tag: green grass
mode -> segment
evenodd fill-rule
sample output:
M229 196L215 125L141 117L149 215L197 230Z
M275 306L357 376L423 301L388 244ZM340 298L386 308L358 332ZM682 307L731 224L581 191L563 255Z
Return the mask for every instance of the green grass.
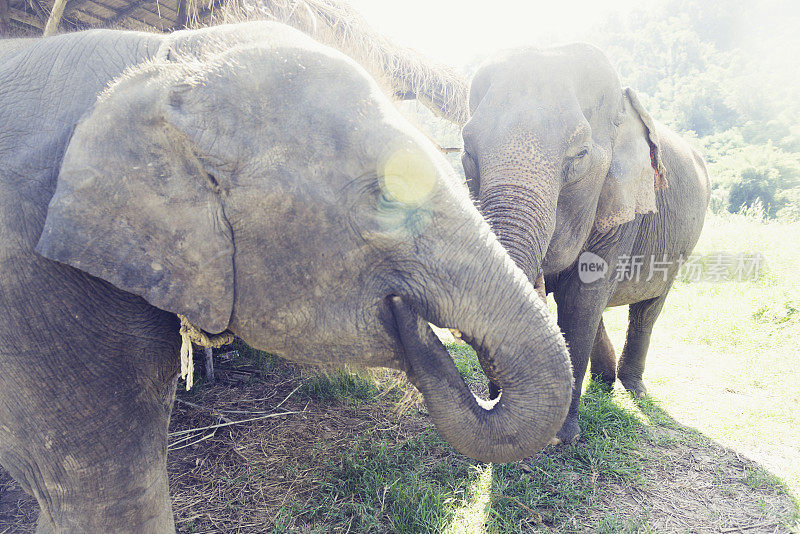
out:
M356 441L335 457L329 458L320 474L319 487L312 502L294 504L282 510L275 531L282 531L281 525L303 525L306 532L328 532L336 526L344 526L352 532L367 532L386 531L414 533L439 532L449 523L471 481L475 479L477 471L465 457L453 457L451 450L431 428L408 440L390 445L384 441L379 433L370 431L357 436Z
M731 446L757 460L782 477L796 496L800 494L800 369L798 365L798 346L800 342L800 259L800 224L761 220L740 215L709 215L696 252L703 254L718 252L762 254L764 258L763 272L757 280L687 283L678 281L670 294L653 334L645 376L649 391L679 421L724 444ZM617 351L623 346L628 310L616 307L606 312L605 323Z
M583 437L578 444L549 450L530 463L499 465L493 466L494 480L492 488L494 503L487 530L491 532L523 532L535 524L569 530L572 518L581 511L591 507L603 485L612 482L624 484L642 484L641 474L647 458L640 451L640 444L645 440L644 426L634 413L621 406L614 397L601 387L592 383L584 394L579 421Z
M603 518L595 531L599 534L615 534L619 533L628 534L637 534L653 532L647 524L648 514L644 513L639 516L632 518L628 518L622 519L613 515L609 515Z
M610 392L604 387L590 382L583 397L579 421L583 435L579 443L548 450L529 461L503 465L479 464L457 454L431 427L405 441L391 443L377 430L358 435L355 443L327 462L315 503L283 510L285 524L306 524L309 532L323 532L337 526L354 532L445 533L496 533L542 531L571 532L650 532L650 509L645 507L626 514L607 504L615 498L607 489L613 487L648 489L655 483L647 472L662 462L653 446L668 447L684 443L703 451L710 441L698 432L684 428L651 399L635 401L619 389ZM721 465L719 484L732 493L742 490L729 484L741 482L754 489L767 487L783 492L781 479L763 470L753 467L739 480L731 481ZM666 439L653 429L682 430L675 439ZM473 351L458 348L456 356L477 363ZM792 523L793 517L778 517L777 522Z
M446 346L453 359L460 374L467 384L485 383L486 379L473 349L468 345L461 343L448 343Z
M372 377L356 372L340 369L314 375L304 380L300 388L299 394L320 400L353 400L362 402L372 400L381 392Z
M677 447L683 444L704 452L711 442L699 432L685 428L652 399L634 400L618 388L610 392L606 387L591 382L583 397L579 421L583 436L578 444L550 449L528 461L502 465L480 464L457 454L431 427L405 441L390 444L379 431L360 434L354 444L329 461L321 476L323 480L314 506L285 509L283 521L312 525L307 532L323 532L337 526L354 532L445 533L508 533L538 531L575 532L650 532L651 511L647 506L625 514L613 506L615 497L609 487L649 489L660 481L652 479L653 465L676 470L686 466L671 466L654 447ZM755 466L738 479L732 481L722 458L717 485L732 496L741 491L740 481L749 488L785 492L784 484L778 477ZM461 363L478 365L473 351L452 344ZM779 524L792 524L797 515L772 518ZM674 429L676 436L666 439L658 429ZM765 517L772 513L764 503Z
M474 475L468 460L452 458L449 448L433 430L429 430L402 444L389 447L367 435L349 452L341 458L341 462L331 465L328 478L329 490L335 499L341 499L343 511L361 511L353 529L361 531L376 527L384 514L396 532L438 532L452 517L455 504Z
M433 429L423 414L393 413L403 390L396 383L376 381L371 374L341 370L301 377L296 398L339 404L349 414L323 438L303 445L311 448L311 455L286 462L279 480L294 480L301 476L316 488L310 498L287 499L273 519L273 532L515 533L520 532L574 532L643 533L663 530L664 512L675 501L696 496L689 526L703 525L709 529L739 525L729 515L747 508L746 523L784 532L798 525L797 504L786 493L800 494L800 374L797 358L800 332L800 244L789 236L800 236L800 224L763 221L740 215L710 216L696 252L762 253L765 267L757 279L718 283L677 281L653 333L645 378L651 397L633 400L618 383L612 388L589 382L583 395L579 421L583 438L576 444L551 448L526 461L503 465L479 464L456 453ZM465 344L447 344L462 378L477 390L485 387L485 378L473 350ZM239 345L233 363L291 376L292 365ZM239 465L224 482L235 496L237 484L274 480L274 474L250 465ZM627 308L612 308L605 312L605 323L618 353L624 342ZM231 497L231 509L246 506ZM741 460L737 454L744 453L758 463ZM347 420L358 419L349 435Z

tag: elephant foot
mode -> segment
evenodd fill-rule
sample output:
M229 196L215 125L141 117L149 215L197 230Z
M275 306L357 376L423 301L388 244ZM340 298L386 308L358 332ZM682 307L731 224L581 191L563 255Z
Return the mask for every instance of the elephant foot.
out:
M593 375L591 377L595 384L597 386L606 393L612 393L615 381L615 376L612 380L608 376L591 374Z
M616 358L613 346L607 334L604 324L601 319L590 356L591 365L590 370L592 379L608 386L605 390L609 391L612 389L617 377L617 365Z
M615 369L607 367L596 369L594 363L591 370L591 378L595 381L608 386L610 391L613 386L617 378Z
M576 415L569 414L561 428L557 433L555 438L559 443L570 444L578 441L581 434Z
M620 377L620 380L625 388L631 395L635 397L640 398L647 396L647 390L641 378L628 378Z

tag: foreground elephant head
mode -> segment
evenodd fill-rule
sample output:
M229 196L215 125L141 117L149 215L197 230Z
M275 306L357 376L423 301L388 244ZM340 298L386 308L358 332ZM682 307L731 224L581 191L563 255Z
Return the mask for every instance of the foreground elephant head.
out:
M470 92L471 118L463 130L465 150L462 160L471 190L501 242L530 279L559 272L570 266L582 251L592 231L600 235L634 218L637 213L656 212L655 190L666 186L654 124L632 89L621 87L618 75L604 54L592 45L574 44L546 49L520 49L506 52L481 68L474 77Z
M228 329L254 347L303 362L387 366L405 370L422 393L437 428L458 451L482 461L511 461L527 456L546 444L564 420L570 395L571 375L564 341L531 286L494 237L443 158L427 140L404 120L366 73L351 60L291 31L264 23L248 29L261 37L205 53L203 60L181 60L180 50L128 73L104 92L92 111L75 129L66 151L37 251L42 255L99 277L163 310L180 313L212 334ZM450 357L429 330L426 321L465 332L491 363L493 374L503 387L502 400L490 407L480 405L466 387Z

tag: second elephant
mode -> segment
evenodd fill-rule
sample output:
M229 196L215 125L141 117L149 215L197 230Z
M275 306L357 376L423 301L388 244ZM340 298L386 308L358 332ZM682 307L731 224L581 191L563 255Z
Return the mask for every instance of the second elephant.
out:
M631 393L645 394L642 378L651 332L682 260L692 251L700 234L709 197L708 177L702 157L676 134L650 117L631 88L622 88L617 72L599 49L584 43L546 49L523 48L506 52L481 67L472 81L469 100L472 117L463 129L464 149L463 162L469 186L496 235L532 282L543 275L548 292L553 292L558 308L558 321L569 346L575 381L569 414L557 438L568 443L580 437L577 415L584 374L591 358L593 375L611 384L618 377ZM627 337L618 365L601 317L604 308L630 304ZM493 397L500 391L493 386Z

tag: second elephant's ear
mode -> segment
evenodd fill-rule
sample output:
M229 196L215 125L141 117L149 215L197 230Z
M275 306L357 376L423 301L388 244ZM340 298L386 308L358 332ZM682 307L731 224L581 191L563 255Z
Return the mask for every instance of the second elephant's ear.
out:
M634 219L636 214L656 212L655 190L664 189L667 185L664 166L661 160L661 149L654 122L642 105L632 88L624 88L622 96L623 111L620 116L616 138L613 144L612 160L600 194L595 222L595 228L602 233Z
M214 178L206 174L188 137L165 119L171 85L159 79L157 68L130 76L109 89L99 100L92 112L77 125L62 161L55 193L49 205L45 225L36 249L44 257L66 264L108 281L122 290L139 295L158 308L185 315L192 323L214 334L227 328L233 308L233 241L230 228L223 214L219 188ZM206 126L213 131L212 117L204 117Z

